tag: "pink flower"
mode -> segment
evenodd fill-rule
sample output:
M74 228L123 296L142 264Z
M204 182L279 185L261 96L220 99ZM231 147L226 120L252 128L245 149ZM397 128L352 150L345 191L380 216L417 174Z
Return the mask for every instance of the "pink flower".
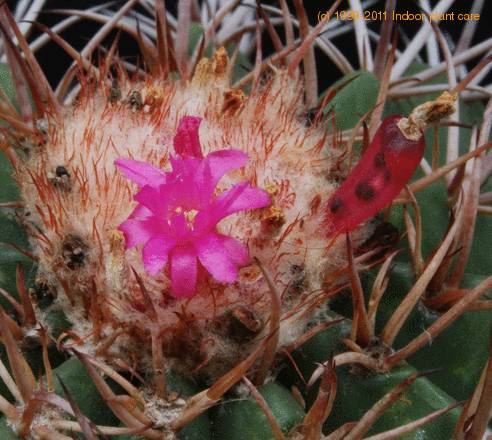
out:
M174 146L177 156L170 159L172 171L167 173L146 163L127 159L118 159L115 163L128 179L138 184L141 189L133 198L139 203L128 219L118 227L125 235L127 249L139 244L144 244L142 251L144 266L149 274L156 275L169 263L172 293L177 297L191 297L195 292L199 262L218 282L229 283L236 281L239 267L248 264L249 256L247 248L237 240L217 232L217 224L224 218L241 211L268 206L271 202L267 193L260 189L251 187L248 182L241 182L219 195L215 194L216 185L226 172L243 167L247 160L247 154L236 150L224 150L213 152L203 158L198 132L201 119L196 117L182 117L174 141Z

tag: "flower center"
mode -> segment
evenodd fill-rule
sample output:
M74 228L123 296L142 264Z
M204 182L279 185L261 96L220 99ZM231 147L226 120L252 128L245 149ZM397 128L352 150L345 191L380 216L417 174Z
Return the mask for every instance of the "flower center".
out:
M175 213L179 215L179 214L183 214L185 218L187 223L187 227L191 230L195 229L194 228L194 220L196 216L198 213L198 211L194 209L183 209L182 207L178 207L175 209Z

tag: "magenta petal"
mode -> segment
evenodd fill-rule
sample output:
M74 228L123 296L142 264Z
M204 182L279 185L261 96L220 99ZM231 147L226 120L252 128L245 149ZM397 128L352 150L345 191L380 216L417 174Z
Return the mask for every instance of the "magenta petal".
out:
M214 193L214 187L212 184L210 169L208 162L204 160L188 159L173 159L173 173L172 180L169 178L169 185L174 185L173 187L169 187L168 192L172 193L179 206L185 209L191 209L200 210L208 206Z
M128 219L119 225L117 229L124 233L125 240L125 244L127 249L131 248L139 244L142 244L148 241L152 235L152 231L150 231L146 228L142 222L136 220Z
M139 203L129 216L128 218L131 219L144 219L153 216L153 213L149 209L144 206L140 204Z
M136 245L145 243L154 236L168 233L168 229L167 225L160 221L159 217L153 216L139 219L131 218L128 219L118 226L118 230L124 233L126 245L127 249L135 246Z
M240 211L265 207L271 204L271 199L267 192L258 188L254 188L248 185L234 197L228 200L229 193L233 194L234 189L241 184L237 184L228 191L217 198L217 202L222 205L222 218Z
M271 200L268 194L263 190L249 186L248 182L242 182L235 185L229 190L219 195L215 201L210 206L207 211L200 212L197 216L195 221L196 229L204 231L214 226L222 219L232 214L240 211L264 207L271 204Z
M237 267L241 267L245 266L250 263L250 258L248 248L237 240L223 235L218 234L219 239L221 240L222 244L227 251L231 259Z
M216 225L220 220L228 215L226 211L227 209L239 195L248 186L247 182L238 184L218 197L208 206L206 210L199 212L195 219L195 230L201 234L206 233L212 228L215 228Z
M214 195L215 185L213 181L209 162L207 160L203 160L190 183L191 184L186 190L192 194L193 194L195 207L200 210L208 208Z
M172 172L168 173L168 177L174 181L178 181L186 179L193 175L202 163L202 159L192 158L183 158L180 156L174 157L170 156L169 158L172 168Z
M175 152L184 158L188 157L203 158L199 137L199 128L201 121L200 117L185 116L180 120L174 140L174 146Z
M234 282L237 278L237 268L226 247L224 246L223 241L217 234L210 233L195 243L197 250L198 257L201 263L214 278L216 280L223 283L229 283Z
M172 251L171 258L171 288L173 296L178 298L187 297L191 297L195 293L197 274L197 264L196 253L192 247L177 247Z
M114 162L124 174L126 178L132 181L142 187L148 185L156 186L165 183L166 180L165 173L159 169L145 162L128 159L120 158Z
M163 219L167 218L168 209L171 196L176 198L177 194L168 188L173 185L163 185L156 187L145 185L133 198L153 213Z
M176 214L171 217L170 222L170 229L173 235L177 241L182 240L186 241L189 237L190 232L187 227L187 223L185 218L183 214Z
M155 276L166 265L168 258L168 254L175 243L174 241L162 236L157 236L150 239L143 248L142 255L145 269L150 275Z
M206 156L205 161L209 162L212 178L212 184L214 188L221 178L229 171L240 168L245 165L248 159L247 154L237 150L222 150L213 152Z

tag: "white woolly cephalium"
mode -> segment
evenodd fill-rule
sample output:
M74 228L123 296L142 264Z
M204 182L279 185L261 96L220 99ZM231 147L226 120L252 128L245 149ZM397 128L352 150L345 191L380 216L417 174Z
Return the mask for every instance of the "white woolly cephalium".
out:
M268 331L264 326L270 316L271 302L268 286L256 264L241 269L238 282L231 285L220 285L207 276L200 278L196 295L188 300L176 299L169 295L169 279L165 270L155 278L145 274L138 249L124 251L124 237L115 229L133 210L135 189L114 166L115 159L125 157L147 162L168 170L173 138L181 116L201 116L200 139L204 154L229 147L246 152L250 158L244 168L227 174L219 184L220 191L244 179L270 193L272 203L269 207L236 214L223 220L218 230L247 244L251 255L259 259L270 273L281 295L283 317L281 321L280 345L293 341L302 331L309 307L324 295L326 274L341 268L346 262L343 239L330 244L323 230L323 207L334 188L333 177L342 152L331 144L332 139L325 126L307 124L304 117L301 83L282 70L276 70L248 95L230 88L230 65L223 48L210 60L200 61L191 82L175 81L148 76L144 82L136 83L121 75L111 86L87 86L74 106L64 109L62 121L49 120L43 145L33 147L29 161L19 170L18 178L27 209L33 245L40 264L40 273L76 306L81 304L96 327L94 334L101 338L111 327L124 328L132 337L145 339L156 330L163 337L166 355L187 360L188 367L207 361L211 369L227 369L248 352L240 345ZM362 239L360 230L353 238Z

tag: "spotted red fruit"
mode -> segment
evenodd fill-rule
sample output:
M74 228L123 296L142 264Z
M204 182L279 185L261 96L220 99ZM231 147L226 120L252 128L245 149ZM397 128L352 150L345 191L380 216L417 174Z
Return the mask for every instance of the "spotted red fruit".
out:
M328 235L332 236L351 231L363 222L374 215L392 201L400 192L411 177L423 156L425 145L423 134L416 140L411 140L404 135L398 125L401 116L390 116L383 121L368 148L342 185L338 188L330 198L327 205L327 222L329 230Z

